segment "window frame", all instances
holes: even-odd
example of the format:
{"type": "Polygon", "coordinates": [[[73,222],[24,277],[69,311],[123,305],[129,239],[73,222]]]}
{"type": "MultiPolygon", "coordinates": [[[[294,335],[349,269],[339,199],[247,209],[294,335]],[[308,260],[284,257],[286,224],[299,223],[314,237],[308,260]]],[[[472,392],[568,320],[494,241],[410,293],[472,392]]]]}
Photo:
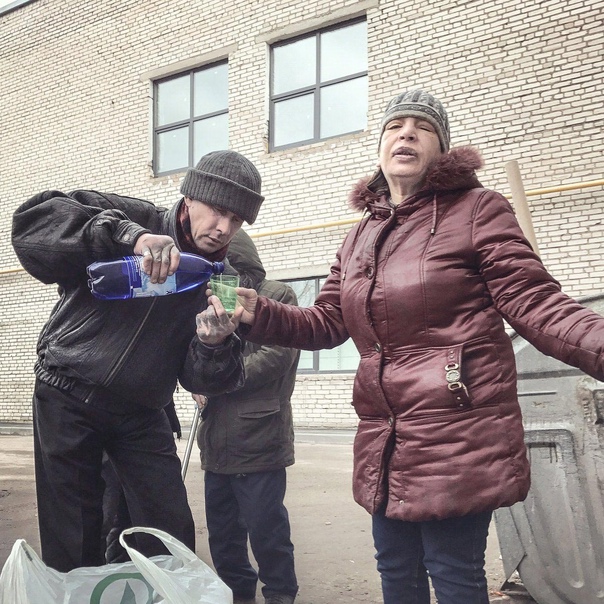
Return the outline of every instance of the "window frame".
{"type": "MultiPolygon", "coordinates": [[[[312,353],[312,368],[302,368],[298,365],[297,373],[301,375],[328,375],[355,374],[358,368],[358,364],[354,369],[321,369],[321,354],[324,350],[316,350],[312,351],[303,351],[312,353]]],[[[309,277],[285,279],[280,280],[291,287],[293,282],[314,282],[314,291],[313,302],[318,294],[327,276],[313,276],[309,277]]],[[[352,339],[348,339],[345,344],[352,343],[352,339]]],[[[332,350],[338,350],[343,344],[332,350]]]]}
{"type": "Polygon", "coordinates": [[[0,15],[3,16],[27,4],[34,2],[34,0],[13,0],[0,5],[0,15]]]}
{"type": "MultiPolygon", "coordinates": [[[[199,158],[194,157],[195,141],[194,135],[196,122],[223,115],[229,115],[229,108],[228,101],[225,109],[204,114],[194,115],[194,92],[195,74],[223,65],[227,66],[227,96],[228,94],[228,72],[229,64],[228,59],[223,59],[189,69],[163,77],[152,80],[153,92],[153,117],[152,170],[155,177],[159,177],[182,172],[194,166],[199,158]],[[159,126],[157,124],[159,109],[159,99],[158,88],[161,84],[185,76],[189,77],[190,96],[189,118],[159,126]],[[159,149],[159,135],[176,129],[188,127],[188,165],[174,169],[162,171],[158,171],[159,149]]],[[[227,126],[227,139],[229,134],[227,126]]]]}
{"type": "Polygon", "coordinates": [[[369,69],[322,82],[320,73],[321,65],[321,35],[355,25],[362,22],[367,23],[367,16],[358,17],[283,40],[270,45],[269,108],[269,152],[278,151],[329,140],[340,136],[349,135],[364,131],[364,129],[345,132],[325,137],[320,137],[321,117],[320,91],[323,88],[368,76],[369,69]],[[287,91],[283,93],[274,94],[274,49],[283,46],[315,36],[315,80],[314,85],[287,91]],[[275,136],[275,107],[278,102],[293,99],[313,93],[313,138],[297,141],[283,145],[276,146],[274,142],[275,136]]]}

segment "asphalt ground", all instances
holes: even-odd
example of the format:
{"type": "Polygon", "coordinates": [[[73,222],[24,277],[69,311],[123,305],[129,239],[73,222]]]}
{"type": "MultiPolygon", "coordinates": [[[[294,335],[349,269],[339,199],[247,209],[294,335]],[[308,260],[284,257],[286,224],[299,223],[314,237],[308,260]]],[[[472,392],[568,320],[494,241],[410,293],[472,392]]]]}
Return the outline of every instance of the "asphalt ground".
{"type": "MultiPolygon", "coordinates": [[[[291,522],[298,580],[300,588],[296,604],[381,603],[380,583],[375,565],[370,516],[353,501],[351,490],[353,432],[332,430],[305,431],[299,429],[296,433],[296,463],[288,471],[288,486],[286,500],[291,522]]],[[[0,425],[0,569],[4,565],[15,540],[22,537],[39,553],[33,462],[33,446],[30,426],[0,425]]],[[[196,524],[198,557],[211,565],[207,542],[203,496],[203,473],[200,467],[197,446],[193,445],[185,481],[196,524]]],[[[505,580],[494,523],[490,531],[487,550],[486,571],[492,603],[528,602],[525,598],[517,599],[512,595],[502,594],[501,588],[505,580]]],[[[182,459],[185,455],[188,433],[177,444],[182,459]]]]}

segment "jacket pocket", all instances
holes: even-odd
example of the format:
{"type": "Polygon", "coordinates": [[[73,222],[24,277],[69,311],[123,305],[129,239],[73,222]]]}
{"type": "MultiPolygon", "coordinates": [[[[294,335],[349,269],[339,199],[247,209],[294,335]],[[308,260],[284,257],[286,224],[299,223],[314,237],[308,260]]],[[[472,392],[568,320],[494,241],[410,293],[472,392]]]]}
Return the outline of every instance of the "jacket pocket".
{"type": "Polygon", "coordinates": [[[258,462],[268,454],[275,453],[283,446],[285,439],[285,428],[280,412],[280,402],[278,398],[263,398],[236,402],[238,408],[233,433],[237,437],[233,447],[237,450],[238,463],[258,462]]]}
{"type": "Polygon", "coordinates": [[[280,402],[278,398],[262,398],[260,399],[249,399],[245,401],[238,402],[238,416],[241,418],[247,418],[252,419],[265,417],[279,412],[280,408],[280,402]]]}
{"type": "Polygon", "coordinates": [[[489,404],[500,389],[501,364],[497,350],[487,337],[449,346],[399,352],[384,366],[382,380],[385,393],[396,415],[404,416],[433,415],[467,409],[478,405],[489,404]]]}

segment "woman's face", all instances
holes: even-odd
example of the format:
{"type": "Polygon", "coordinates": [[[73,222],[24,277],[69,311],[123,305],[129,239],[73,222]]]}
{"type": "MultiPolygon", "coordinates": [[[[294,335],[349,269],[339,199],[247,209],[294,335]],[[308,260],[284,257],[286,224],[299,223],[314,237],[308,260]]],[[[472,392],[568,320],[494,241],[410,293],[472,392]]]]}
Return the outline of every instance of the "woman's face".
{"type": "Polygon", "coordinates": [[[439,138],[434,126],[429,122],[420,118],[410,116],[394,119],[387,123],[380,142],[379,163],[383,173],[388,183],[393,201],[397,203],[420,189],[430,168],[442,154],[439,138]]]}

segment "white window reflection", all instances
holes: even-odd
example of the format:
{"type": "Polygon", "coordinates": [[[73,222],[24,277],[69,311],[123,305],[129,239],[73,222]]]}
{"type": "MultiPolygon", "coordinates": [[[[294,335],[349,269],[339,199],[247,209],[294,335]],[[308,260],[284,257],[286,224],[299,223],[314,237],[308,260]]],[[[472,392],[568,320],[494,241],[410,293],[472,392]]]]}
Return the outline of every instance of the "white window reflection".
{"type": "Polygon", "coordinates": [[[316,78],[316,43],[315,36],[280,46],[276,46],[273,50],[273,93],[278,94],[314,85],[316,78]]]}
{"type": "Polygon", "coordinates": [[[184,120],[188,118],[191,110],[190,103],[190,80],[188,76],[184,76],[163,82],[157,85],[157,125],[160,126],[184,120]]]}
{"type": "Polygon", "coordinates": [[[342,132],[362,131],[365,127],[367,120],[367,106],[368,102],[367,89],[367,78],[363,77],[352,80],[346,81],[326,87],[321,90],[321,137],[326,138],[337,135],[342,132]]]}
{"type": "MultiPolygon", "coordinates": [[[[352,340],[348,339],[344,344],[336,348],[317,351],[301,351],[300,360],[298,366],[298,371],[303,372],[355,372],[360,360],[360,356],[352,340]]],[[[298,298],[298,305],[302,307],[311,307],[324,281],[323,277],[302,280],[288,281],[289,285],[293,288],[298,298]]]]}
{"type": "Polygon", "coordinates": [[[275,104],[274,111],[275,135],[275,145],[280,146],[304,140],[309,140],[313,138],[313,134],[314,112],[313,107],[314,97],[311,95],[304,96],[282,101],[275,104]]]}
{"type": "Polygon", "coordinates": [[[211,151],[228,148],[228,63],[222,62],[193,70],[154,83],[155,110],[154,115],[154,152],[153,165],[155,174],[183,171],[197,162],[201,156],[211,151]]]}
{"type": "Polygon", "coordinates": [[[158,135],[157,144],[157,172],[166,172],[175,170],[187,164],[188,160],[188,135],[189,128],[182,128],[180,129],[167,131],[158,135]]]}
{"type": "Polygon", "coordinates": [[[200,158],[211,151],[224,150],[228,148],[228,114],[223,114],[195,122],[194,128],[194,158],[200,158]]]}
{"type": "Polygon", "coordinates": [[[199,71],[194,74],[194,115],[202,115],[224,110],[228,105],[228,71],[226,63],[209,69],[199,71]]]}
{"type": "Polygon", "coordinates": [[[367,28],[366,21],[324,33],[321,37],[321,80],[324,82],[354,74],[367,71],[367,28]]]}

